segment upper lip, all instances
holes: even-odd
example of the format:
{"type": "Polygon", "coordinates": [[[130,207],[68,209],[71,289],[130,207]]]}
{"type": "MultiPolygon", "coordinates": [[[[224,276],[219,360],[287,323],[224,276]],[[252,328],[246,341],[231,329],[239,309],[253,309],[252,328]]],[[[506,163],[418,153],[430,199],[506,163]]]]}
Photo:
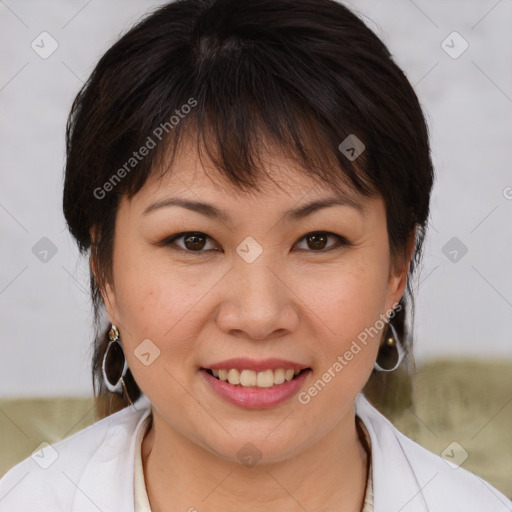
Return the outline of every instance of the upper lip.
{"type": "Polygon", "coordinates": [[[226,360],[202,367],[208,369],[223,369],[227,370],[232,369],[246,369],[256,371],[264,371],[269,369],[274,370],[279,368],[288,369],[297,369],[302,370],[308,368],[308,366],[304,364],[283,359],[273,358],[262,360],[257,360],[245,358],[231,358],[233,359],[226,360]]]}

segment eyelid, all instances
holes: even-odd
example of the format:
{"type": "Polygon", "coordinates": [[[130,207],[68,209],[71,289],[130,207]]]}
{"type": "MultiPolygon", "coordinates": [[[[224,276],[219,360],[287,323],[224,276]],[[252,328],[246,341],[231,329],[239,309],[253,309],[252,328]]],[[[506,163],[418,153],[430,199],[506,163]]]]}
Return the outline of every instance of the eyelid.
{"type": "MultiPolygon", "coordinates": [[[[353,246],[354,244],[341,235],[329,231],[321,230],[311,231],[301,236],[294,244],[294,246],[305,239],[307,237],[314,234],[323,234],[336,239],[338,243],[326,249],[316,251],[304,249],[298,249],[302,251],[315,254],[323,254],[340,248],[353,246]]],[[[182,238],[186,235],[190,235],[208,239],[216,243],[215,239],[205,233],[197,231],[187,231],[183,232],[180,232],[165,238],[159,242],[154,243],[160,247],[172,246],[175,241],[182,238]]],[[[196,251],[188,250],[178,246],[172,249],[189,254],[194,254],[209,253],[212,249],[196,251]]]]}
{"type": "Polygon", "coordinates": [[[338,242],[332,246],[331,246],[326,249],[315,251],[314,250],[300,249],[300,250],[305,252],[315,254],[319,254],[317,255],[328,253],[334,250],[350,247],[355,244],[352,243],[343,236],[329,231],[321,230],[311,231],[302,236],[295,242],[294,246],[296,245],[310,235],[317,234],[323,234],[329,237],[335,238],[338,242]]]}
{"type": "MultiPolygon", "coordinates": [[[[196,236],[214,241],[215,241],[212,237],[202,232],[196,231],[185,231],[167,237],[160,241],[154,244],[160,247],[172,246],[175,241],[186,236],[196,236]]],[[[197,254],[209,252],[211,250],[194,251],[186,250],[181,247],[177,246],[175,249],[179,251],[184,252],[191,254],[197,254]]]]}

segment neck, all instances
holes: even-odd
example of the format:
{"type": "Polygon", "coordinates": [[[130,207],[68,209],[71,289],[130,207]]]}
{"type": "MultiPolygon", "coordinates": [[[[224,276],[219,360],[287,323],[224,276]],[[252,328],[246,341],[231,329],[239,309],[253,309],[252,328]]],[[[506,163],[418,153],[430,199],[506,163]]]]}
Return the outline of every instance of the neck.
{"type": "Polygon", "coordinates": [[[360,512],[363,505],[368,469],[368,455],[357,431],[354,409],[351,409],[325,437],[293,457],[277,463],[260,462],[251,467],[216,456],[172,429],[164,419],[153,411],[153,424],[143,440],[142,457],[147,491],[152,511],[157,512],[168,510],[170,502],[176,510],[190,510],[234,512],[242,509],[267,512],[271,510],[290,512],[310,510],[360,512]]]}

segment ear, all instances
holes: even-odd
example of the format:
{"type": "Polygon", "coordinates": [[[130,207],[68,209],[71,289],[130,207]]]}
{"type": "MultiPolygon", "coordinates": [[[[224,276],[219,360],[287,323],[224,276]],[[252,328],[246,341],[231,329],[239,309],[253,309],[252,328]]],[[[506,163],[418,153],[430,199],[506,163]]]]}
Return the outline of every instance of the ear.
{"type": "Polygon", "coordinates": [[[98,259],[97,250],[96,250],[98,238],[96,228],[92,227],[90,232],[91,236],[91,248],[89,261],[90,271],[94,278],[102,297],[106,310],[108,316],[111,323],[116,324],[117,310],[116,305],[115,292],[113,284],[109,283],[105,275],[100,270],[98,259]]]}
{"type": "Polygon", "coordinates": [[[387,310],[393,309],[393,306],[399,302],[405,291],[411,262],[416,244],[416,237],[417,227],[415,226],[411,233],[407,242],[405,253],[401,256],[396,264],[391,266],[388,287],[388,299],[387,310]]]}

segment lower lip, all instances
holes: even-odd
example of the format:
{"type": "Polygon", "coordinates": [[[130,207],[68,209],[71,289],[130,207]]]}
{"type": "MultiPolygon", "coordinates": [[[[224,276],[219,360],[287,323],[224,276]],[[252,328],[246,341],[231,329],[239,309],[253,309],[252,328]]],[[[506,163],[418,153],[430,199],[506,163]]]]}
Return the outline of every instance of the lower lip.
{"type": "Polygon", "coordinates": [[[276,406],[286,401],[298,393],[308,375],[311,371],[310,369],[304,370],[295,378],[282,384],[269,388],[263,388],[236,386],[218,379],[209,374],[206,370],[202,369],[200,371],[213,390],[222,398],[228,402],[237,406],[248,409],[264,409],[276,406]]]}

